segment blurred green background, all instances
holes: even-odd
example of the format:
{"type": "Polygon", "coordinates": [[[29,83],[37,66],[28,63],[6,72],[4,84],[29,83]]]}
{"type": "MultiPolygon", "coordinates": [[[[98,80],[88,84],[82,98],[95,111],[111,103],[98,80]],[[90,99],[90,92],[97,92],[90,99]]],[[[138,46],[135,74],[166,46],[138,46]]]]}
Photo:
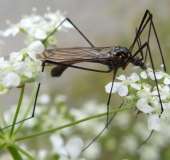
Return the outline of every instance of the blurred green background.
{"type": "MultiPolygon", "coordinates": [[[[2,30],[7,28],[6,20],[9,20],[14,23],[18,22],[23,14],[27,14],[28,15],[32,13],[32,7],[37,7],[37,14],[45,14],[47,6],[50,6],[52,11],[60,10],[62,13],[66,13],[65,16],[70,18],[75,25],[80,29],[93,44],[95,46],[109,46],[120,45],[130,47],[134,39],[136,26],[138,27],[147,8],[153,15],[153,20],[165,59],[166,65],[168,72],[170,67],[169,60],[169,54],[170,48],[169,41],[170,37],[169,32],[170,20],[169,22],[170,12],[170,1],[166,0],[162,1],[156,0],[145,0],[141,1],[131,0],[126,1],[124,0],[117,1],[111,0],[95,0],[91,1],[75,0],[65,0],[61,1],[52,0],[48,1],[42,0],[28,0],[30,1],[22,0],[10,0],[6,1],[0,0],[0,17],[1,21],[0,28],[2,30]]],[[[68,68],[60,78],[50,78],[50,69],[46,68],[46,73],[48,76],[41,86],[40,94],[48,93],[54,98],[58,95],[66,95],[67,99],[66,103],[68,108],[69,107],[81,108],[84,103],[89,100],[94,100],[100,104],[107,104],[108,94],[104,91],[104,86],[112,80],[113,74],[103,74],[68,68]]],[[[139,159],[136,153],[130,155],[116,150],[116,145],[111,145],[119,143],[119,141],[115,142],[115,139],[119,140],[124,135],[126,131],[119,129],[115,127],[109,129],[110,134],[114,137],[113,143],[107,144],[107,147],[103,148],[103,155],[100,159],[139,159]]],[[[57,34],[58,47],[80,47],[89,46],[87,42],[74,30],[68,30],[70,32],[57,34]]],[[[8,55],[10,52],[19,50],[25,46],[23,42],[25,36],[21,35],[16,37],[9,37],[6,39],[1,38],[7,42],[2,45],[2,55],[8,55]]],[[[157,69],[162,62],[160,62],[160,54],[154,36],[152,32],[150,42],[154,63],[157,69]]],[[[1,100],[4,104],[4,108],[7,108],[14,103],[16,99],[15,95],[15,91],[11,91],[10,96],[10,101],[1,96],[1,100]]],[[[84,63],[80,66],[91,68],[107,70],[107,67],[101,65],[84,63]]],[[[117,96],[112,96],[110,104],[110,108],[118,108],[121,100],[117,99],[117,96]]],[[[130,76],[133,71],[131,66],[129,65],[125,71],[119,70],[118,75],[122,73],[128,76],[130,76]]],[[[169,155],[167,155],[163,152],[168,151],[169,146],[165,146],[161,156],[168,160],[169,155]]],[[[144,43],[147,39],[147,28],[141,39],[144,43]]],[[[126,133],[133,133],[133,121],[137,119],[132,119],[132,124],[126,133]]],[[[30,85],[29,84],[27,88],[28,96],[31,91],[30,85]]],[[[132,111],[128,113],[133,117],[132,111]]],[[[115,120],[115,124],[119,122],[115,120]]]]}

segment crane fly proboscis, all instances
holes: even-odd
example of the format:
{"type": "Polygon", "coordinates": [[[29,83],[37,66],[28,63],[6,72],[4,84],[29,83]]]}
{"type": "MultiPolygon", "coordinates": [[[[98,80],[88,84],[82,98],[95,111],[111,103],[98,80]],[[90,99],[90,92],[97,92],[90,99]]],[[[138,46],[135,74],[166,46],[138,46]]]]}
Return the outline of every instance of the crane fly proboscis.
{"type": "MultiPolygon", "coordinates": [[[[136,34],[132,44],[129,48],[123,47],[118,45],[113,47],[95,47],[74,24],[69,18],[64,19],[58,26],[55,31],[66,21],[70,22],[73,26],[89,44],[92,47],[87,47],[65,48],[57,48],[45,51],[42,55],[38,55],[37,58],[43,62],[43,71],[45,66],[52,65],[57,65],[52,69],[51,74],[54,77],[58,77],[69,67],[91,71],[105,73],[113,72],[112,86],[111,87],[109,97],[107,103],[107,112],[109,112],[109,107],[111,96],[112,91],[117,71],[120,68],[125,69],[130,62],[135,66],[139,66],[141,69],[145,70],[147,69],[146,60],[148,54],[153,71],[156,85],[161,105],[161,114],[163,111],[163,107],[161,101],[158,85],[157,79],[155,75],[155,70],[149,43],[150,41],[150,36],[151,30],[153,30],[159,50],[162,62],[166,73],[166,68],[161,48],[152,18],[152,14],[147,9],[138,28],[136,31],[136,34]],[[104,70],[99,70],[81,67],[74,65],[82,62],[99,63],[108,67],[108,70],[102,71],[104,70]],[[140,37],[142,33],[149,24],[147,40],[142,44],[140,37]],[[139,48],[132,54],[135,45],[139,48]],[[144,57],[143,49],[146,49],[145,55],[144,57]]],[[[35,108],[38,95],[40,87],[40,83],[39,85],[34,104],[32,116],[19,122],[22,122],[31,118],[34,117],[35,108]]],[[[108,126],[112,120],[115,115],[111,119],[107,119],[107,124],[96,138],[91,142],[93,143],[99,136],[108,126]]],[[[119,106],[121,107],[124,102],[119,106]]],[[[154,132],[152,130],[151,134],[154,132]]],[[[90,143],[87,147],[91,144],[90,143]]]]}

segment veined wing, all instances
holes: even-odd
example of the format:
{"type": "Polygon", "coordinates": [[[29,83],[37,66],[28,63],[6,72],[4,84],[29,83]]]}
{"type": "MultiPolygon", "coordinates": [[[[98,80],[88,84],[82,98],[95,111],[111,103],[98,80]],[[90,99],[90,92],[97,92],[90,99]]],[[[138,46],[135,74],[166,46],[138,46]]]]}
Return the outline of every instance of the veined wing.
{"type": "MultiPolygon", "coordinates": [[[[74,48],[59,48],[43,51],[45,52],[41,55],[37,55],[37,58],[40,60],[46,60],[48,61],[61,63],[66,64],[70,64],[82,62],[92,62],[99,58],[107,58],[107,53],[110,49],[112,47],[78,47],[74,48]]],[[[45,65],[54,65],[49,63],[45,65]]]]}

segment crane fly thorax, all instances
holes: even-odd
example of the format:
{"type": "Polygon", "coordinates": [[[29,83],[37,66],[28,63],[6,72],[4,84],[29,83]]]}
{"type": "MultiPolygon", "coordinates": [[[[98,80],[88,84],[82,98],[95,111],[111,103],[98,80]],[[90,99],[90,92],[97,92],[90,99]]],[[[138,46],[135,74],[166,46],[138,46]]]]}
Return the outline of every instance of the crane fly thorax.
{"type": "Polygon", "coordinates": [[[112,48],[111,48],[109,52],[108,51],[107,55],[110,59],[108,66],[109,66],[109,69],[120,68],[124,66],[132,56],[131,52],[125,47],[120,46],[116,46],[112,48]]]}

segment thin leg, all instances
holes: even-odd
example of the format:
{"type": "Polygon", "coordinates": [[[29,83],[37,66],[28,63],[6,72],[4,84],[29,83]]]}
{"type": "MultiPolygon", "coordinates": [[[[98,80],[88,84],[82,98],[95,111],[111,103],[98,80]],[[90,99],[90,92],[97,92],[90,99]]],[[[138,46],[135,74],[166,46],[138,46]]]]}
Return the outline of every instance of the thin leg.
{"type": "MultiPolygon", "coordinates": [[[[105,130],[106,129],[107,129],[109,125],[112,121],[114,117],[115,117],[117,113],[115,113],[111,118],[106,125],[98,135],[94,138],[92,142],[87,145],[82,151],[82,152],[86,150],[92,143],[96,141],[99,137],[105,130]]],[[[119,107],[120,109],[124,103],[124,100],[119,107]]]]}
{"type": "MultiPolygon", "coordinates": [[[[158,82],[156,77],[154,65],[151,52],[150,50],[149,43],[147,42],[145,43],[141,46],[141,47],[134,55],[138,54],[140,51],[142,49],[146,47],[147,47],[147,48],[149,55],[150,60],[154,75],[155,82],[158,93],[158,95],[161,107],[161,110],[160,117],[161,115],[162,114],[164,110],[163,111],[162,99],[161,101],[160,91],[158,86],[158,82]]],[[[150,138],[154,131],[155,130],[152,130],[149,136],[138,148],[147,142],[150,138]]]]}
{"type": "MultiPolygon", "coordinates": [[[[136,42],[144,30],[148,23],[149,23],[150,27],[149,25],[148,38],[147,42],[149,43],[151,29],[153,29],[155,37],[156,37],[157,45],[158,43],[159,51],[161,56],[162,62],[164,65],[164,69],[166,73],[166,70],[165,63],[162,51],[159,40],[157,34],[152,18],[153,18],[152,14],[148,11],[150,10],[146,10],[145,14],[144,15],[137,31],[136,36],[130,48],[128,49],[132,52],[133,49],[136,42]]],[[[146,53],[146,55],[145,60],[147,56],[147,55],[146,53]]],[[[146,52],[147,53],[147,49],[146,52]]]]}
{"type": "MultiPolygon", "coordinates": [[[[118,68],[113,71],[113,76],[111,88],[108,99],[107,106],[107,122],[106,126],[108,127],[109,121],[109,114],[108,116],[109,112],[109,108],[111,96],[112,92],[115,79],[118,68]]],[[[111,119],[113,119],[112,117],[111,119]]]]}

